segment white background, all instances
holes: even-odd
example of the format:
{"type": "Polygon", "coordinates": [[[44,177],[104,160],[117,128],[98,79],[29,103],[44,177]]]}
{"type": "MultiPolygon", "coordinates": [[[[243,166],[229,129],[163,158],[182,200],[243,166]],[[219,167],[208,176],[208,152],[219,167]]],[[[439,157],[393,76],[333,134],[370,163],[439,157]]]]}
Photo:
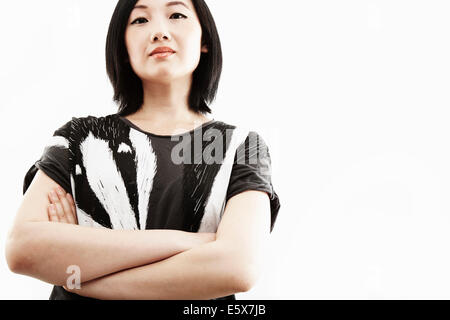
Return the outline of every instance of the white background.
{"type": "MultiPolygon", "coordinates": [[[[208,0],[208,4],[215,18],[223,46],[224,68],[212,118],[230,123],[251,125],[265,139],[271,152],[273,167],[272,181],[282,206],[272,235],[263,277],[251,291],[237,295],[237,299],[450,299],[450,260],[449,255],[450,199],[449,105],[450,65],[449,55],[450,5],[448,1],[380,1],[208,0]]],[[[106,0],[0,1],[0,50],[1,186],[0,244],[3,251],[6,235],[21,200],[24,174],[41,155],[46,142],[53,132],[73,116],[104,115],[117,112],[112,100],[112,89],[106,77],[104,51],[107,29],[116,1],[106,0]]],[[[52,286],[38,280],[9,272],[3,255],[0,261],[0,299],[48,299],[52,286]]]]}

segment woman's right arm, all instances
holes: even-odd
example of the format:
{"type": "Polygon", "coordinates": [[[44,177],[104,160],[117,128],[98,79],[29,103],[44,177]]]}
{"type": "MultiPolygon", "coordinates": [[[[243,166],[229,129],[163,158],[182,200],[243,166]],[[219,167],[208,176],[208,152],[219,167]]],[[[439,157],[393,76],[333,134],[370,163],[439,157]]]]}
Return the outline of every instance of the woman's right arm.
{"type": "Polygon", "coordinates": [[[39,169],[25,194],[21,205],[18,210],[14,223],[8,234],[5,253],[8,265],[13,272],[30,276],[55,285],[66,285],[66,280],[71,274],[66,273],[68,267],[74,265],[80,267],[80,282],[84,282],[123,270],[149,264],[169,257],[199,245],[215,240],[215,233],[195,233],[176,230],[117,230],[86,227],[73,224],[50,222],[47,213],[47,208],[49,204],[48,194],[52,189],[59,187],[57,183],[39,169]]]}

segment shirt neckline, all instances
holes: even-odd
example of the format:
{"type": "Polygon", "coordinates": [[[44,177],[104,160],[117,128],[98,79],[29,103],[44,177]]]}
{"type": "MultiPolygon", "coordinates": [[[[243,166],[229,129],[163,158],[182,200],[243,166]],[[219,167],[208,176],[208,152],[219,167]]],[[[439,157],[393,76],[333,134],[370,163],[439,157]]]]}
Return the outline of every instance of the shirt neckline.
{"type": "Polygon", "coordinates": [[[195,131],[203,128],[212,124],[216,122],[214,118],[189,131],[174,135],[161,135],[149,132],[142,129],[126,118],[116,114],[117,117],[131,128],[150,136],[161,138],[165,138],[180,137],[188,134],[192,134],[195,131]]]}

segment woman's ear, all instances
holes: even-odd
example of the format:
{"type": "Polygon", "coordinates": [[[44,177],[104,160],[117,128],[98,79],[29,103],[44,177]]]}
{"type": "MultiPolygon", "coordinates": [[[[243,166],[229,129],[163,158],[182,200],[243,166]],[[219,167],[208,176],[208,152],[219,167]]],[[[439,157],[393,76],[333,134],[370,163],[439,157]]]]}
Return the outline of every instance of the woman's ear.
{"type": "Polygon", "coordinates": [[[202,45],[201,50],[201,52],[206,53],[208,52],[208,48],[207,45],[202,45]]]}

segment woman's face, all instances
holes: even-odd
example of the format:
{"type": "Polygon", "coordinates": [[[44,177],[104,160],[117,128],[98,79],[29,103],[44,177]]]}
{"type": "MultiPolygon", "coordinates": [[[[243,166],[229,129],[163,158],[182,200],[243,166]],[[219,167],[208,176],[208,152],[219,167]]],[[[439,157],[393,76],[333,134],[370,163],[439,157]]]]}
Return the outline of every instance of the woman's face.
{"type": "Polygon", "coordinates": [[[201,52],[207,52],[207,48],[201,46],[202,29],[191,0],[174,1],[160,0],[139,0],[130,15],[125,33],[125,43],[127,48],[130,63],[135,73],[143,80],[155,82],[169,82],[174,79],[190,76],[196,68],[200,60],[201,52]],[[176,52],[166,57],[150,56],[151,52],[158,47],[169,47],[176,52]]]}

